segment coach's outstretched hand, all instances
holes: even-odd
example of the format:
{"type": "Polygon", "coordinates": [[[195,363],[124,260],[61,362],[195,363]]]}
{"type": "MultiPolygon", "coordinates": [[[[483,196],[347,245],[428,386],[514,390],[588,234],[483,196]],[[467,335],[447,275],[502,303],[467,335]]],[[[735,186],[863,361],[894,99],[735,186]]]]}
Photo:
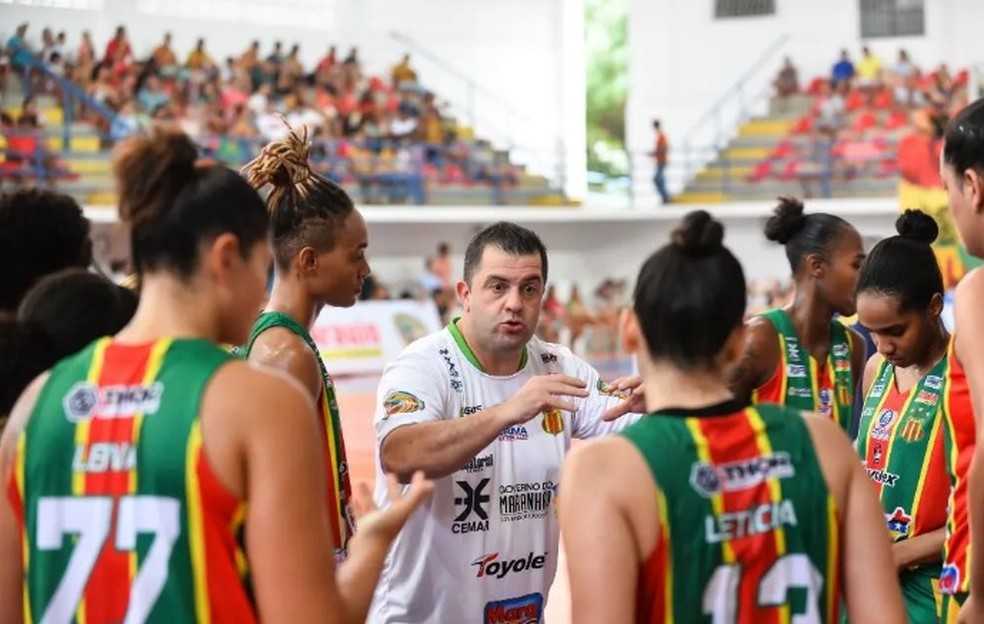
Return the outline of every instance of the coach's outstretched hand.
{"type": "Polygon", "coordinates": [[[558,374],[548,374],[531,377],[505,404],[512,424],[522,424],[543,413],[555,409],[574,413],[577,407],[568,398],[585,398],[589,394],[584,381],[574,377],[558,374]]]}
{"type": "Polygon", "coordinates": [[[639,375],[618,378],[609,384],[615,390],[628,393],[628,397],[623,401],[617,405],[607,410],[602,416],[603,421],[613,421],[628,413],[645,413],[646,409],[644,393],[642,385],[642,379],[639,375]]]}
{"type": "Polygon", "coordinates": [[[422,471],[416,471],[404,495],[403,488],[392,473],[386,475],[390,503],[386,508],[380,509],[376,507],[369,489],[365,483],[360,483],[352,500],[352,509],[356,517],[357,535],[365,537],[377,537],[390,542],[397,536],[411,514],[425,501],[430,497],[434,487],[433,482],[427,479],[422,471]]]}

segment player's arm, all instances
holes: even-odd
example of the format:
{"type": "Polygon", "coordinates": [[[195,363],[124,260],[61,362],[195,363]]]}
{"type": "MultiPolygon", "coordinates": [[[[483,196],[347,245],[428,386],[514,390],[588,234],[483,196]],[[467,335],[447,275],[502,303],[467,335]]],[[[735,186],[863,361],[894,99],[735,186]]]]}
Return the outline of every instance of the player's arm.
{"type": "Polygon", "coordinates": [[[932,563],[937,563],[941,561],[946,531],[945,527],[941,527],[935,530],[891,544],[897,568],[901,571],[907,568],[921,564],[932,563]]]}
{"type": "MultiPolygon", "coordinates": [[[[974,409],[977,439],[968,477],[969,517],[970,538],[972,544],[980,544],[984,537],[984,324],[980,319],[980,311],[984,305],[984,271],[976,270],[965,276],[958,285],[955,296],[956,354],[966,373],[972,404],[974,409]]],[[[978,600],[984,599],[984,568],[984,548],[970,548],[970,593],[978,600]]]]}
{"type": "Polygon", "coordinates": [[[0,485],[4,494],[0,500],[0,606],[0,624],[18,624],[24,621],[23,614],[23,604],[25,575],[20,530],[11,499],[12,491],[9,487],[16,461],[17,447],[21,433],[26,425],[41,390],[48,377],[47,372],[33,381],[24,392],[12,409],[9,420],[0,440],[0,485]]]}
{"type": "Polygon", "coordinates": [[[747,321],[744,348],[741,356],[727,373],[729,385],[737,401],[750,402],[754,390],[766,383],[774,371],[780,357],[777,332],[769,320],[763,317],[755,317],[747,321]]]}
{"type": "Polygon", "coordinates": [[[273,368],[285,372],[302,384],[316,400],[320,395],[323,381],[318,363],[311,351],[301,338],[285,328],[275,327],[263,332],[255,341],[247,358],[249,362],[273,368]]]}
{"type": "Polygon", "coordinates": [[[246,522],[246,546],[250,562],[257,607],[262,622],[364,622],[389,544],[412,510],[423,499],[412,494],[379,514],[380,518],[363,532],[343,581],[335,578],[334,551],[324,498],[325,484],[323,458],[312,401],[295,382],[249,369],[249,375],[227,376],[225,393],[237,388],[235,407],[246,412],[238,414],[242,434],[232,430],[231,435],[242,435],[248,511],[246,522]]]}
{"type": "Polygon", "coordinates": [[[869,365],[871,365],[871,361],[877,354],[873,354],[871,358],[867,358],[866,347],[866,342],[859,332],[847,326],[847,334],[851,345],[852,361],[852,377],[856,386],[852,390],[855,394],[854,400],[858,399],[857,395],[859,391],[863,393],[861,399],[867,393],[868,385],[862,385],[867,378],[869,365]]]}
{"type": "Polygon", "coordinates": [[[449,413],[441,400],[443,378],[411,359],[389,366],[380,385],[376,423],[381,462],[384,471],[392,472],[405,484],[416,470],[423,471],[430,479],[444,477],[459,469],[496,438],[507,426],[524,423],[547,409],[572,411],[576,408],[564,396],[587,396],[583,381],[561,375],[545,375],[532,378],[508,401],[464,417],[449,413]],[[392,412],[396,407],[387,408],[388,399],[395,392],[404,394],[412,412],[406,413],[392,412]]]}
{"type": "Polygon", "coordinates": [[[639,492],[654,492],[655,486],[645,461],[631,443],[618,435],[575,447],[565,462],[558,499],[559,515],[567,559],[574,624],[607,624],[611,622],[630,622],[635,620],[639,567],[655,547],[659,529],[656,496],[640,496],[639,492]]]}
{"type": "Polygon", "coordinates": [[[806,421],[821,464],[823,475],[838,505],[842,536],[840,546],[848,621],[876,624],[904,624],[906,620],[895,564],[881,506],[848,438],[835,423],[815,416],[807,416],[806,421]]]}
{"type": "Polygon", "coordinates": [[[864,367],[861,387],[862,393],[859,399],[864,402],[876,378],[878,370],[884,359],[879,353],[874,353],[868,360],[864,367]]]}

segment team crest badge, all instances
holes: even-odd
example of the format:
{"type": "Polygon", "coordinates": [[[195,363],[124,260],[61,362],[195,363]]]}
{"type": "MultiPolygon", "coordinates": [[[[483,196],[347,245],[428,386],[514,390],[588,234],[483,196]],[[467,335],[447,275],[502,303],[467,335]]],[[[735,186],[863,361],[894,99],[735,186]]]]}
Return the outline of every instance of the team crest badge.
{"type": "Polygon", "coordinates": [[[545,432],[555,436],[564,431],[564,421],[562,413],[560,410],[555,409],[543,413],[542,427],[545,432]]]}
{"type": "Polygon", "coordinates": [[[941,593],[949,595],[957,593],[960,583],[960,577],[959,570],[954,564],[948,564],[943,567],[940,578],[940,589],[941,593]]]}
{"type": "Polygon", "coordinates": [[[403,391],[391,391],[386,397],[383,402],[383,406],[387,417],[397,414],[410,413],[423,410],[425,406],[424,402],[411,393],[403,391]]]}
{"type": "Polygon", "coordinates": [[[902,428],[901,435],[902,439],[910,443],[914,443],[922,439],[924,435],[923,424],[921,420],[911,417],[907,419],[902,428]]]}
{"type": "Polygon", "coordinates": [[[906,513],[904,509],[900,507],[896,507],[892,514],[885,514],[885,517],[888,529],[894,541],[897,541],[909,535],[909,528],[912,518],[906,513]]]}

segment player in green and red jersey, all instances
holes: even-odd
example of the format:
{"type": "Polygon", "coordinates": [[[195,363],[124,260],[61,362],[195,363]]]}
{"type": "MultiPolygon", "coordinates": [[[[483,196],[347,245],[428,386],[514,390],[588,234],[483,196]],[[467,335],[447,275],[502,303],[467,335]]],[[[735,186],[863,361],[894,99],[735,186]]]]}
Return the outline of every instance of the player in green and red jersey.
{"type": "Polygon", "coordinates": [[[865,343],[862,337],[836,320],[835,315],[850,316],[855,312],[854,291],[859,267],[865,256],[860,234],[841,217],[824,213],[804,214],[802,202],[783,197],[766,226],[766,237],[784,245],[795,283],[795,299],[789,306],[768,312],[749,321],[743,355],[730,374],[732,388],[739,399],[750,399],[754,404],[771,403],[819,413],[833,420],[849,433],[852,424],[854,395],[864,367],[865,343]]]}
{"type": "Polygon", "coordinates": [[[120,217],[130,228],[133,259],[141,282],[141,299],[132,321],[116,336],[97,341],[36,379],[18,401],[0,444],[0,470],[7,493],[0,508],[0,621],[84,622],[88,624],[143,622],[363,621],[389,543],[428,489],[425,485],[385,511],[368,515],[344,569],[336,576],[325,505],[321,450],[311,402],[292,380],[233,359],[216,343],[244,341],[265,289],[270,253],[266,241],[267,215],[260,196],[232,170],[198,163],[195,144],[182,133],[159,129],[150,135],[133,137],[120,147],[113,165],[120,192],[120,217]]]}
{"type": "Polygon", "coordinates": [[[950,484],[947,472],[945,435],[946,423],[952,414],[959,416],[971,410],[965,384],[954,383],[955,360],[950,339],[942,321],[944,281],[931,246],[939,232],[933,217],[910,209],[895,222],[899,235],[884,239],[873,248],[860,270],[857,292],[858,318],[870,332],[878,352],[870,358],[865,371],[863,387],[865,397],[855,446],[881,500],[910,624],[937,624],[943,597],[939,587],[950,484]]]}
{"type": "Polygon", "coordinates": [[[726,368],[741,352],[744,336],[745,280],[739,263],[722,244],[723,227],[703,211],[689,214],[670,242],[647,260],[638,277],[632,314],[626,315],[623,328],[627,350],[636,354],[643,383],[641,396],[650,414],[618,435],[576,448],[567,461],[558,498],[570,576],[574,624],[612,622],[744,624],[839,621],[843,602],[852,621],[870,624],[904,622],[904,611],[883,520],[876,498],[845,434],[834,423],[780,406],[748,404],[733,397],[726,380],[726,368]]]}
{"type": "MultiPolygon", "coordinates": [[[[967,274],[957,286],[955,301],[955,339],[956,359],[967,386],[975,413],[952,414],[947,423],[947,452],[952,484],[944,568],[941,583],[945,595],[942,621],[946,623],[984,624],[984,545],[971,542],[971,537],[978,541],[984,533],[984,444],[978,442],[984,415],[984,325],[981,321],[981,311],[984,307],[984,270],[977,268],[967,274]]],[[[948,193],[949,208],[968,252],[976,257],[984,257],[984,100],[977,100],[959,113],[949,124],[941,157],[941,176],[948,193]]]]}
{"type": "Polygon", "coordinates": [[[337,562],[343,561],[354,527],[350,504],[352,494],[339,412],[333,384],[309,330],[325,305],[343,307],[353,306],[370,271],[365,255],[368,242],[365,222],[345,191],[333,182],[311,171],[308,161],[309,144],[304,131],[290,130],[285,138],[266,145],[260,155],[245,167],[251,184],[258,189],[271,185],[267,203],[271,217],[270,230],[276,269],[271,297],[264,311],[256,321],[243,351],[248,360],[284,371],[300,382],[309,391],[318,409],[318,421],[325,450],[325,475],[328,486],[327,499],[337,562]]]}

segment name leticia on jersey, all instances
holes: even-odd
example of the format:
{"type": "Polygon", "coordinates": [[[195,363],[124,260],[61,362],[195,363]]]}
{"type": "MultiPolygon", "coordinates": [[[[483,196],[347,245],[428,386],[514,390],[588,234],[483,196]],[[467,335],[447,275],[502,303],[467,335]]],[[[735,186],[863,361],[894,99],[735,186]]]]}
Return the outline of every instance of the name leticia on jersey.
{"type": "Polygon", "coordinates": [[[717,515],[706,515],[705,520],[705,541],[712,544],[767,533],[785,526],[797,526],[797,520],[794,507],[790,500],[782,500],[778,502],[766,503],[735,512],[727,512],[717,515]]]}

